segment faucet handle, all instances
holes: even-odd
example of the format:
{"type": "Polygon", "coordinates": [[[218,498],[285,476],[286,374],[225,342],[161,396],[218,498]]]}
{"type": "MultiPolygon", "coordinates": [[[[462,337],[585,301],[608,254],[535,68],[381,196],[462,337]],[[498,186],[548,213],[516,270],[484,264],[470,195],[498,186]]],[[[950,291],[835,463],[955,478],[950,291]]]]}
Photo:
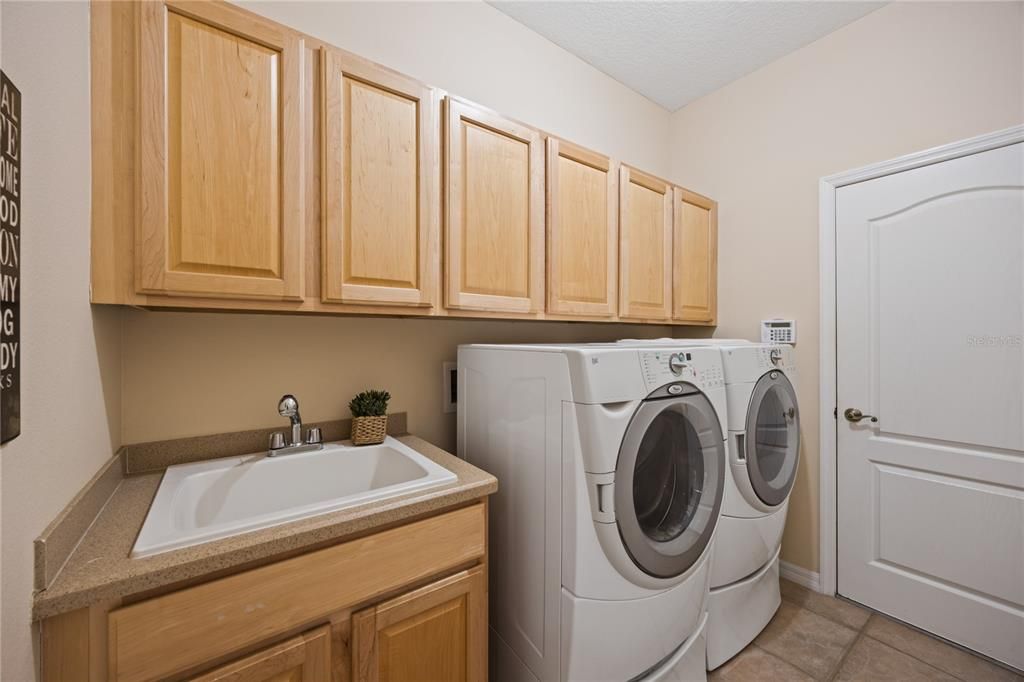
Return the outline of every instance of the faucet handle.
{"type": "Polygon", "coordinates": [[[307,444],[318,444],[322,443],[322,435],[320,427],[312,427],[307,430],[305,442],[307,444]]]}
{"type": "Polygon", "coordinates": [[[283,432],[276,432],[271,434],[269,442],[269,451],[278,450],[285,447],[285,438],[283,432]]]}

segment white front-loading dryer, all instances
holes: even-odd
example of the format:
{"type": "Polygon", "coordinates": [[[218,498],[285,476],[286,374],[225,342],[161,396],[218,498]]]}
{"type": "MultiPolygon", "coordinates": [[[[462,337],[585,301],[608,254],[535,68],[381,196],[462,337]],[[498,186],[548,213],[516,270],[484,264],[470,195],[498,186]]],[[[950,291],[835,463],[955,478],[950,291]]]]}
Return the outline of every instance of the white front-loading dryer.
{"type": "Polygon", "coordinates": [[[762,631],[780,606],[779,557],[790,495],[797,474],[800,442],[799,408],[793,383],[796,375],[794,348],[784,344],[763,344],[731,339],[662,339],[638,342],[621,342],[630,345],[642,344],[652,348],[684,343],[714,347],[721,351],[726,383],[729,463],[711,571],[706,638],[708,670],[714,670],[744,648],[762,631]]]}
{"type": "Polygon", "coordinates": [[[792,346],[744,343],[717,345],[722,354],[728,406],[729,465],[718,540],[712,568],[707,635],[708,670],[714,670],[738,653],[764,629],[780,605],[779,558],[790,493],[797,477],[800,442],[799,409],[795,389],[795,360],[792,346]]]}
{"type": "Polygon", "coordinates": [[[725,389],[720,353],[712,348],[636,349],[607,344],[568,346],[464,346],[459,348],[459,454],[496,475],[500,486],[491,506],[492,628],[496,679],[587,680],[669,679],[666,670],[691,670],[704,659],[704,625],[712,556],[726,480],[725,389]]]}

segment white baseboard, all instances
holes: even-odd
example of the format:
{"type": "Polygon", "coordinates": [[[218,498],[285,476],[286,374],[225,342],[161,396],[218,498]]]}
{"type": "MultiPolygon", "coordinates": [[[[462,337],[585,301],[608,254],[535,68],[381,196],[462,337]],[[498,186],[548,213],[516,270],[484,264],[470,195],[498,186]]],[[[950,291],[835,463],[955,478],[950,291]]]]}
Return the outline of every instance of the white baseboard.
{"type": "Polygon", "coordinates": [[[780,577],[791,581],[816,592],[821,592],[820,574],[818,573],[788,562],[780,561],[780,577]]]}

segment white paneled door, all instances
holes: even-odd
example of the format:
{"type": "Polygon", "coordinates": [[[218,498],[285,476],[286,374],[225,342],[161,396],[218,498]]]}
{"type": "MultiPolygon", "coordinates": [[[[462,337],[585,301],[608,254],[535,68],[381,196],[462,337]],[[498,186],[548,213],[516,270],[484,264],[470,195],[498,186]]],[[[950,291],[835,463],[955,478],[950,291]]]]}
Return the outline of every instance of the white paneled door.
{"type": "Polygon", "coordinates": [[[836,192],[838,591],[842,595],[1024,670],[1024,144],[1015,144],[843,187],[836,192]]]}

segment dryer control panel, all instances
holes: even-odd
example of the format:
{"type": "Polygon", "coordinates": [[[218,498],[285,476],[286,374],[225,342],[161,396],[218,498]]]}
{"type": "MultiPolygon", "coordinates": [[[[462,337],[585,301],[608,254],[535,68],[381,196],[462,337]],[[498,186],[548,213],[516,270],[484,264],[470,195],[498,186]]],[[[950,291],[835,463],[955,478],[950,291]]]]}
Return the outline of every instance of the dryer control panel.
{"type": "Polygon", "coordinates": [[[704,349],[695,350],[665,348],[665,349],[639,352],[644,381],[648,390],[652,391],[667,384],[685,381],[706,389],[724,386],[724,375],[720,363],[694,362],[694,353],[705,353],[704,349]]]}

